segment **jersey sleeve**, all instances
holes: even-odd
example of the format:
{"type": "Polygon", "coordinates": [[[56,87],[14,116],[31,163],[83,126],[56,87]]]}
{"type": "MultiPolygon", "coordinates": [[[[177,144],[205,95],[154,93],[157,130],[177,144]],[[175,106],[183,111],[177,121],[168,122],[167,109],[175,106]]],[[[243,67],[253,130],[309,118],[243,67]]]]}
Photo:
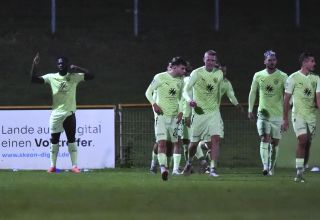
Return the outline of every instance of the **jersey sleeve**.
{"type": "Polygon", "coordinates": [[[257,75],[254,75],[253,80],[252,82],[250,91],[248,101],[249,106],[248,107],[248,112],[252,112],[253,110],[253,109],[255,102],[257,92],[258,88],[258,86],[257,75]]]}
{"type": "Polygon", "coordinates": [[[294,89],[294,81],[292,77],[289,77],[286,81],[285,89],[285,93],[292,94],[294,89]]]}
{"type": "Polygon", "coordinates": [[[235,94],[231,83],[229,82],[228,81],[227,95],[230,101],[233,105],[237,105],[239,104],[237,98],[236,99],[235,94]]]}
{"type": "Polygon", "coordinates": [[[76,83],[78,83],[84,81],[84,75],[86,74],[82,73],[72,73],[73,78],[76,83]]]}
{"type": "Polygon", "coordinates": [[[160,77],[155,76],[153,80],[147,89],[145,94],[146,96],[146,97],[151,104],[152,106],[156,101],[156,94],[154,97],[155,90],[159,87],[160,83],[159,84],[159,80],[158,78],[160,77]]]}
{"type": "Polygon", "coordinates": [[[50,81],[52,74],[46,74],[41,76],[46,84],[50,84],[50,81]]]}
{"type": "Polygon", "coordinates": [[[190,76],[189,80],[186,84],[183,89],[183,94],[182,94],[184,98],[188,103],[192,100],[193,88],[194,84],[196,83],[197,77],[197,72],[193,71],[190,76]]]}
{"type": "Polygon", "coordinates": [[[316,94],[317,93],[319,93],[320,91],[320,78],[318,75],[317,80],[316,94]]]}

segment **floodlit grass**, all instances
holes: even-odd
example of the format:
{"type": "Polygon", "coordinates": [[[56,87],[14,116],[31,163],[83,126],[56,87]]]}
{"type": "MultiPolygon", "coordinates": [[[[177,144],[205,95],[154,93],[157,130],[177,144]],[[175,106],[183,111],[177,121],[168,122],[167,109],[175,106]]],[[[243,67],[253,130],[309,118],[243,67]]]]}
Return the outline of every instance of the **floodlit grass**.
{"type": "Polygon", "coordinates": [[[320,187],[320,175],[316,173],[306,173],[307,183],[294,183],[293,179],[295,171],[291,169],[278,169],[276,175],[271,177],[263,177],[258,169],[219,169],[221,176],[217,178],[211,178],[206,175],[194,174],[189,177],[169,177],[169,181],[163,182],[159,175],[150,175],[147,170],[138,169],[117,169],[111,170],[87,172],[78,175],[70,173],[49,174],[38,171],[22,171],[16,172],[0,171],[0,219],[75,219],[79,220],[84,219],[177,219],[269,219],[319,219],[320,215],[318,207],[320,187]]]}

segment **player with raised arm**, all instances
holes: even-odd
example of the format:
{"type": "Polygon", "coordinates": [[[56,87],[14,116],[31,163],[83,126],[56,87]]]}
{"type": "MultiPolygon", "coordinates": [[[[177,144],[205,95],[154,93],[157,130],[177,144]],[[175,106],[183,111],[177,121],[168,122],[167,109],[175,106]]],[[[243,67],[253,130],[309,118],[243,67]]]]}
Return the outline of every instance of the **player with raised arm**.
{"type": "Polygon", "coordinates": [[[196,69],[191,73],[189,82],[184,87],[183,95],[186,100],[193,109],[192,111],[191,128],[191,134],[189,148],[189,156],[188,161],[184,169],[184,174],[188,176],[191,172],[193,158],[196,153],[199,141],[204,140],[211,140],[211,147],[210,176],[217,177],[216,169],[216,165],[219,155],[220,137],[223,137],[223,130],[222,121],[219,109],[220,101],[220,85],[223,79],[223,74],[221,70],[216,67],[217,63],[217,55],[215,51],[211,50],[205,52],[203,60],[205,65],[196,69]]]}
{"type": "Polygon", "coordinates": [[[276,53],[273,51],[269,50],[264,53],[264,63],[266,68],[254,74],[249,95],[248,119],[255,121],[255,117],[253,113],[253,110],[257,92],[259,93],[259,103],[257,117],[257,128],[260,139],[260,155],[263,167],[262,175],[274,175],[274,169],[279,152],[279,141],[282,136],[282,126],[283,122],[282,118],[283,114],[283,102],[285,83],[288,77],[285,73],[277,69],[277,60],[276,53]]]}
{"type": "Polygon", "coordinates": [[[294,130],[298,140],[296,151],[296,164],[297,174],[293,181],[299,182],[303,182],[305,181],[303,176],[304,168],[308,161],[312,138],[315,133],[316,125],[316,107],[320,108],[320,80],[319,76],[313,73],[316,65],[314,54],[304,52],[299,56],[299,61],[301,68],[300,70],[290,75],[286,83],[284,103],[284,113],[283,117],[284,123],[284,130],[287,130],[289,126],[288,117],[290,106],[290,102],[291,96],[293,101],[292,116],[292,122],[294,130]]]}
{"type": "Polygon", "coordinates": [[[75,143],[76,123],[76,118],[75,114],[76,108],[76,89],[79,82],[93,79],[94,77],[87,69],[74,65],[70,65],[70,69],[73,71],[80,71],[80,73],[73,73],[69,72],[69,68],[68,59],[65,57],[57,57],[57,64],[58,72],[41,75],[38,74],[37,67],[40,61],[39,53],[37,53],[33,61],[31,69],[31,83],[49,84],[51,88],[53,101],[52,102],[52,110],[50,118],[50,130],[51,136],[50,157],[51,165],[48,171],[50,173],[56,172],[57,154],[58,156],[60,136],[63,131],[65,131],[68,142],[68,150],[70,154],[72,165],[71,171],[75,173],[81,173],[77,165],[77,147],[75,143]]]}
{"type": "Polygon", "coordinates": [[[174,162],[173,171],[173,175],[180,174],[178,170],[181,158],[180,148],[178,140],[178,126],[182,118],[183,114],[181,110],[180,102],[183,84],[183,80],[182,77],[186,70],[187,63],[182,57],[174,57],[171,62],[171,66],[170,70],[155,75],[154,79],[147,89],[146,96],[152,106],[154,111],[157,115],[155,118],[155,130],[156,140],[158,143],[158,161],[159,161],[162,178],[165,182],[168,178],[167,163],[167,143],[168,141],[174,144],[173,157],[174,162]],[[156,100],[153,95],[153,91],[157,91],[156,100]]]}

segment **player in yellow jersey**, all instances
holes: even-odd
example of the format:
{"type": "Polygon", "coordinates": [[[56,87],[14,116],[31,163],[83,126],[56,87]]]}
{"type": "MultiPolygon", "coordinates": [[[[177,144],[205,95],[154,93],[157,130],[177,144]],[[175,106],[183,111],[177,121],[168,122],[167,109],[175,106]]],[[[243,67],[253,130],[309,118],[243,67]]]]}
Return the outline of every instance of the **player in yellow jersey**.
{"type": "Polygon", "coordinates": [[[215,51],[211,50],[205,52],[203,60],[205,65],[192,71],[189,82],[184,87],[183,95],[185,99],[193,109],[192,111],[191,134],[189,148],[189,158],[184,170],[184,175],[189,175],[191,172],[193,155],[195,155],[199,141],[204,140],[211,140],[211,151],[210,176],[217,177],[216,169],[216,165],[219,155],[220,137],[223,137],[223,129],[221,121],[222,121],[219,109],[220,101],[220,85],[223,79],[223,74],[220,69],[216,68],[217,62],[217,55],[215,51]]]}
{"type": "Polygon", "coordinates": [[[220,63],[219,67],[223,73],[224,76],[223,80],[221,84],[221,98],[225,95],[226,95],[232,104],[238,109],[242,112],[244,112],[243,108],[239,102],[238,101],[235,95],[232,85],[230,81],[227,77],[227,66],[224,64],[220,63]]]}
{"type": "MultiPolygon", "coordinates": [[[[238,101],[236,97],[231,83],[227,77],[227,67],[224,63],[219,63],[218,67],[220,68],[223,73],[223,81],[221,82],[220,91],[221,100],[225,94],[226,95],[232,104],[243,113],[244,113],[244,109],[238,101]]],[[[200,141],[197,148],[197,152],[195,156],[199,159],[200,157],[202,168],[204,168],[206,172],[209,172],[208,168],[206,168],[206,164],[204,160],[202,159],[201,158],[204,158],[204,154],[202,150],[207,150],[206,155],[209,159],[211,161],[209,145],[210,146],[211,146],[210,142],[202,141],[200,141]]]]}
{"type": "Polygon", "coordinates": [[[181,111],[181,106],[179,105],[182,91],[183,84],[182,75],[185,73],[187,64],[185,60],[180,57],[174,57],[171,62],[171,66],[170,70],[162,73],[156,74],[152,82],[149,86],[146,92],[146,97],[151,104],[155,113],[157,114],[155,118],[155,130],[156,140],[158,143],[158,161],[159,161],[162,178],[165,182],[168,178],[167,163],[167,142],[169,141],[174,144],[173,157],[174,161],[173,174],[178,174],[178,170],[181,158],[180,148],[178,140],[178,126],[182,118],[183,114],[181,111]],[[153,96],[154,91],[158,91],[156,97],[153,96]]]}
{"type": "Polygon", "coordinates": [[[254,75],[249,96],[248,118],[252,120],[256,119],[253,113],[253,109],[257,92],[259,93],[259,102],[257,118],[257,128],[260,138],[260,155],[263,167],[263,175],[274,175],[274,169],[279,150],[279,141],[282,135],[281,132],[283,122],[282,118],[283,112],[283,99],[286,79],[288,75],[276,68],[277,62],[276,53],[270,50],[264,53],[264,63],[266,67],[265,69],[258,72],[254,75]]]}
{"type": "Polygon", "coordinates": [[[40,76],[37,71],[37,67],[39,63],[40,59],[39,53],[37,53],[33,61],[31,69],[31,82],[43,84],[45,83],[50,85],[52,92],[53,101],[50,119],[51,147],[50,145],[50,157],[51,165],[48,171],[50,173],[56,172],[56,165],[59,148],[59,142],[61,133],[65,130],[68,142],[68,150],[70,154],[72,165],[71,171],[75,173],[81,173],[77,166],[77,147],[75,142],[76,124],[76,118],[75,114],[76,108],[76,89],[79,82],[93,79],[94,77],[87,69],[74,65],[70,65],[70,69],[73,71],[81,71],[81,73],[73,73],[69,72],[69,65],[67,57],[57,57],[57,63],[58,73],[51,73],[40,76]]]}
{"type": "Polygon", "coordinates": [[[296,150],[296,164],[297,174],[293,181],[299,182],[303,182],[305,181],[303,176],[304,168],[308,161],[312,138],[315,133],[316,125],[316,107],[320,108],[320,80],[319,76],[314,74],[316,64],[314,55],[310,53],[302,53],[299,58],[301,69],[295,73],[291,74],[286,83],[284,103],[284,113],[283,117],[284,123],[284,130],[287,130],[289,126],[288,117],[290,106],[290,102],[291,96],[293,101],[292,118],[292,122],[294,130],[298,140],[298,144],[296,150]]]}

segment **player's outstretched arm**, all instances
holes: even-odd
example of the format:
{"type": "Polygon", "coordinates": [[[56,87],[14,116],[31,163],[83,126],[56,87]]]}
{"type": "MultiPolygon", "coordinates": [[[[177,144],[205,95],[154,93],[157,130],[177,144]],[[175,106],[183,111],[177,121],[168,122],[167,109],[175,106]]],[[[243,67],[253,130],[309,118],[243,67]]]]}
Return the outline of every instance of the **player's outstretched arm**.
{"type": "Polygon", "coordinates": [[[44,79],[40,76],[37,73],[37,65],[39,64],[40,60],[39,52],[38,51],[35,57],[34,56],[33,62],[32,64],[30,73],[31,77],[31,82],[34,83],[39,83],[43,84],[44,83],[44,79]]]}
{"type": "Polygon", "coordinates": [[[84,73],[84,79],[85,81],[94,79],[94,76],[88,69],[74,65],[70,65],[70,68],[71,70],[80,71],[84,73]]]}

